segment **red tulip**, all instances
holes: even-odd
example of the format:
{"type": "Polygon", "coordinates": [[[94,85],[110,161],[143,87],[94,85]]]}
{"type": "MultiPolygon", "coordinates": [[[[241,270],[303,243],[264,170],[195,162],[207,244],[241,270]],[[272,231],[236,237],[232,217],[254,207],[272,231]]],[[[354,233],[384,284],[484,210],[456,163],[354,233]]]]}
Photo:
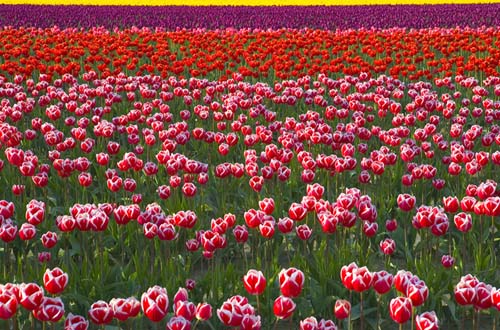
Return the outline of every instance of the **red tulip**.
{"type": "Polygon", "coordinates": [[[25,187],[24,185],[14,184],[13,186],[12,184],[12,189],[11,189],[13,194],[17,196],[18,196],[24,193],[25,189],[25,187]]]}
{"type": "Polygon", "coordinates": [[[33,225],[29,223],[23,223],[20,228],[18,234],[21,240],[30,240],[34,238],[36,234],[36,227],[33,225]]]}
{"type": "Polygon", "coordinates": [[[352,289],[358,292],[362,292],[368,290],[371,286],[373,280],[373,276],[371,272],[368,271],[367,267],[364,266],[359,268],[354,268],[352,271],[352,277],[351,281],[352,289]]]}
{"type": "Polygon", "coordinates": [[[469,214],[462,212],[458,213],[454,216],[454,221],[455,225],[459,231],[464,232],[464,233],[469,231],[472,227],[472,218],[469,214]]]}
{"type": "Polygon", "coordinates": [[[397,202],[400,209],[407,212],[413,209],[414,206],[416,201],[416,199],[414,196],[404,193],[406,194],[399,194],[397,198],[397,202]]]}
{"type": "Polygon", "coordinates": [[[295,221],[302,221],[305,217],[307,215],[307,211],[305,207],[301,204],[297,203],[292,203],[292,204],[289,209],[288,214],[291,219],[295,221]]]}
{"type": "Polygon", "coordinates": [[[293,315],[294,310],[295,312],[296,305],[291,298],[284,296],[279,296],[279,297],[275,299],[273,306],[273,311],[275,315],[278,319],[286,319],[293,315]]]}
{"type": "Polygon", "coordinates": [[[145,237],[149,239],[153,239],[156,235],[157,236],[158,231],[158,227],[155,223],[149,222],[148,222],[143,225],[143,232],[145,237]]]}
{"type": "Polygon", "coordinates": [[[260,316],[256,315],[248,314],[244,314],[241,322],[240,329],[243,330],[257,330],[261,329],[261,320],[260,316]]]}
{"type": "Polygon", "coordinates": [[[282,269],[278,276],[279,278],[280,290],[283,296],[288,297],[295,297],[299,296],[302,290],[304,283],[305,278],[303,272],[297,269],[292,267],[287,269],[282,269]]]}
{"type": "Polygon", "coordinates": [[[32,200],[27,204],[26,209],[25,219],[31,224],[36,226],[40,224],[44,220],[45,216],[45,203],[41,201],[33,200],[32,200]]]}
{"type": "Polygon", "coordinates": [[[191,323],[183,317],[181,316],[173,316],[168,322],[166,328],[168,330],[190,330],[191,328],[191,323]]]}
{"type": "Polygon", "coordinates": [[[192,197],[196,194],[197,190],[196,186],[192,183],[190,182],[184,183],[182,190],[183,194],[187,197],[192,197]]]}
{"type": "Polygon", "coordinates": [[[321,199],[324,193],[325,189],[323,186],[317,183],[315,183],[311,185],[307,185],[307,195],[310,196],[314,197],[317,200],[321,199]]]}
{"type": "Polygon", "coordinates": [[[268,215],[272,214],[275,208],[275,204],[273,199],[271,198],[264,198],[263,200],[259,201],[259,207],[261,211],[268,215]]]}
{"type": "Polygon", "coordinates": [[[174,309],[175,311],[175,304],[180,301],[188,301],[189,297],[188,297],[189,295],[187,289],[180,287],[177,291],[173,299],[174,309]]]}
{"type": "Polygon", "coordinates": [[[5,320],[9,319],[15,315],[17,311],[18,301],[16,295],[12,292],[4,290],[0,290],[0,319],[4,319],[5,320]]]}
{"type": "Polygon", "coordinates": [[[254,295],[259,295],[263,293],[266,287],[267,282],[262,272],[251,268],[243,278],[243,283],[245,288],[249,294],[254,295]]]}
{"type": "Polygon", "coordinates": [[[318,322],[316,318],[312,316],[300,321],[300,330],[318,330],[318,322]]]}
{"type": "Polygon", "coordinates": [[[78,175],[79,184],[83,187],[89,187],[92,183],[93,179],[91,173],[85,172],[83,172],[78,175]]]}
{"type": "Polygon", "coordinates": [[[266,238],[271,238],[274,236],[275,232],[275,221],[273,220],[264,220],[259,226],[259,230],[262,236],[266,238]]]}
{"type": "Polygon", "coordinates": [[[113,320],[114,314],[113,308],[105,301],[100,300],[92,304],[88,312],[88,315],[91,321],[97,325],[101,325],[108,324],[113,320]]]}
{"type": "Polygon", "coordinates": [[[44,286],[47,291],[52,294],[59,294],[63,292],[66,287],[68,283],[68,274],[63,272],[60,268],[57,267],[51,270],[46,268],[43,278],[44,286]]]}
{"type": "Polygon", "coordinates": [[[180,316],[189,321],[193,320],[196,314],[196,307],[193,302],[187,301],[177,301],[174,305],[174,313],[176,316],[180,316]]]}
{"type": "Polygon", "coordinates": [[[394,286],[396,290],[404,294],[406,294],[407,288],[409,284],[411,279],[413,278],[413,274],[411,272],[403,270],[401,270],[397,272],[397,273],[394,277],[394,286]]]}
{"type": "Polygon", "coordinates": [[[40,263],[42,263],[49,262],[51,259],[51,253],[49,252],[39,252],[38,255],[38,259],[40,263]]]}
{"type": "Polygon", "coordinates": [[[285,234],[291,232],[293,229],[294,225],[294,221],[288,217],[283,217],[285,218],[280,218],[278,221],[278,228],[280,232],[285,234]]]}
{"type": "Polygon", "coordinates": [[[372,285],[375,291],[379,294],[384,294],[388,292],[389,292],[392,287],[394,282],[394,278],[393,275],[384,270],[376,272],[373,273],[373,280],[372,285]]]}
{"type": "Polygon", "coordinates": [[[454,196],[449,196],[447,197],[443,197],[443,207],[445,211],[446,212],[450,213],[454,213],[458,210],[459,204],[458,198],[454,196]]]}
{"type": "Polygon", "coordinates": [[[491,180],[487,180],[486,182],[482,182],[477,188],[476,194],[480,200],[484,200],[488,198],[493,196],[496,190],[497,185],[495,181],[491,180]]]}
{"type": "Polygon", "coordinates": [[[351,305],[349,301],[340,299],[336,301],[334,308],[334,314],[337,319],[341,320],[346,318],[349,317],[351,310],[351,305]]]}
{"type": "Polygon", "coordinates": [[[432,312],[425,312],[421,314],[416,316],[415,320],[416,330],[435,330],[439,329],[439,321],[434,311],[430,311],[432,312]]]}
{"type": "Polygon", "coordinates": [[[57,234],[55,232],[51,232],[49,231],[42,235],[41,238],[42,243],[45,248],[49,249],[53,247],[57,244],[58,238],[57,234]]]}
{"type": "Polygon", "coordinates": [[[412,279],[408,285],[406,293],[406,296],[411,299],[412,305],[412,306],[417,307],[421,305],[425,302],[428,297],[429,291],[425,283],[426,282],[424,282],[420,280],[412,279]]]}
{"type": "Polygon", "coordinates": [[[476,286],[475,288],[476,292],[476,298],[474,303],[474,307],[478,309],[487,309],[491,307],[492,305],[491,293],[493,289],[491,285],[486,284],[482,282],[479,282],[476,286]]]}
{"type": "Polygon", "coordinates": [[[45,297],[41,305],[40,305],[35,309],[33,310],[33,314],[35,318],[43,322],[57,322],[61,319],[64,314],[64,305],[62,301],[59,297],[55,298],[45,297]]]}
{"type": "Polygon", "coordinates": [[[374,222],[367,221],[363,221],[363,233],[368,237],[372,237],[377,233],[378,229],[378,223],[374,222]]]}
{"type": "Polygon", "coordinates": [[[307,240],[311,237],[312,233],[312,229],[307,226],[307,224],[303,224],[301,225],[296,227],[296,233],[298,238],[305,241],[306,240],[307,240]]]}
{"type": "Polygon", "coordinates": [[[178,236],[177,232],[176,234],[175,226],[171,224],[165,223],[163,223],[158,227],[157,234],[160,240],[166,240],[168,241],[176,239],[178,236]]]}
{"type": "Polygon", "coordinates": [[[410,299],[406,297],[398,297],[394,298],[390,301],[389,310],[391,318],[396,322],[400,324],[407,322],[410,318],[412,313],[412,304],[410,299]]]}
{"type": "Polygon", "coordinates": [[[395,231],[396,230],[398,225],[397,224],[397,220],[395,219],[390,219],[386,221],[386,230],[389,232],[395,231]]]}
{"type": "Polygon", "coordinates": [[[123,322],[132,317],[137,316],[141,308],[140,303],[136,298],[131,297],[126,299],[122,298],[114,298],[110,300],[109,305],[112,308],[114,317],[119,320],[123,322]]]}
{"type": "Polygon", "coordinates": [[[500,289],[494,288],[492,288],[491,293],[491,298],[492,306],[496,308],[499,312],[500,310],[500,289]]]}
{"type": "Polygon", "coordinates": [[[249,183],[250,187],[256,192],[260,192],[262,189],[264,182],[264,178],[261,176],[254,176],[250,179],[249,183]]]}
{"type": "Polygon", "coordinates": [[[154,322],[158,322],[162,320],[166,315],[168,311],[168,307],[169,303],[168,297],[166,289],[159,286],[153,286],[144,293],[141,298],[141,303],[142,309],[144,313],[150,320],[154,322]]]}
{"type": "Polygon", "coordinates": [[[449,268],[453,266],[455,262],[455,260],[452,256],[448,255],[443,255],[441,259],[441,263],[445,268],[449,268]]]}
{"type": "Polygon", "coordinates": [[[108,179],[107,180],[107,186],[109,190],[113,192],[117,192],[121,189],[123,181],[120,177],[116,175],[108,179]]]}
{"type": "Polygon", "coordinates": [[[198,320],[205,321],[211,318],[212,316],[212,308],[210,304],[206,303],[200,303],[197,305],[196,312],[196,317],[198,320]]]}
{"type": "Polygon", "coordinates": [[[379,243],[382,252],[386,255],[391,255],[394,253],[396,246],[395,241],[389,238],[387,238],[379,243]]]}
{"type": "Polygon", "coordinates": [[[329,320],[321,319],[318,324],[318,330],[336,330],[338,329],[334,322],[331,320],[329,320]]]}
{"type": "Polygon", "coordinates": [[[33,310],[42,304],[44,297],[44,291],[40,286],[35,283],[31,283],[25,284],[24,283],[19,286],[19,302],[25,309],[29,310],[33,310]]]}
{"type": "Polygon", "coordinates": [[[71,313],[69,313],[65,320],[64,327],[65,330],[88,330],[89,324],[89,322],[82,316],[78,315],[74,315],[71,313]]]}
{"type": "Polygon", "coordinates": [[[245,243],[248,239],[248,231],[245,226],[241,225],[236,225],[233,230],[233,234],[235,237],[236,242],[241,243],[245,243]]]}
{"type": "Polygon", "coordinates": [[[225,326],[234,327],[241,325],[241,322],[243,318],[243,315],[240,304],[236,302],[227,301],[223,303],[220,309],[217,309],[217,315],[219,319],[225,326]]]}
{"type": "Polygon", "coordinates": [[[495,217],[496,217],[500,216],[500,196],[496,196],[494,197],[489,197],[485,199],[483,204],[484,206],[484,214],[488,216],[495,217]]]}
{"type": "Polygon", "coordinates": [[[475,304],[477,298],[476,291],[476,287],[479,283],[477,279],[471,275],[467,275],[462,277],[460,281],[456,286],[454,290],[455,299],[459,305],[470,305],[475,304]]]}

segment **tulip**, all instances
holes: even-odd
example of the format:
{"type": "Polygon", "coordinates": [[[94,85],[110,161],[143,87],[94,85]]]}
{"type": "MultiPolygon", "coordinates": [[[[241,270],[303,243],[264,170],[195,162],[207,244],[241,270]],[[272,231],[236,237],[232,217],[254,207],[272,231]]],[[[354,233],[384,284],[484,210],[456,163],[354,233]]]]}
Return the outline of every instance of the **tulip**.
{"type": "Polygon", "coordinates": [[[45,297],[42,303],[32,312],[35,318],[43,322],[57,322],[61,319],[64,314],[64,305],[62,301],[59,297],[55,298],[45,297]]]}
{"type": "Polygon", "coordinates": [[[11,318],[16,314],[18,305],[18,301],[16,295],[12,292],[4,290],[0,290],[0,319],[2,319],[6,320],[11,318]]]}
{"type": "Polygon", "coordinates": [[[166,316],[168,309],[169,302],[167,292],[164,288],[157,286],[153,286],[148,289],[141,297],[141,305],[143,313],[153,322],[159,322],[166,316]]]}
{"type": "Polygon", "coordinates": [[[400,209],[404,211],[408,212],[413,209],[414,206],[416,201],[415,197],[411,195],[407,194],[399,194],[397,198],[397,203],[400,209]]]}
{"type": "Polygon", "coordinates": [[[263,293],[266,287],[267,282],[262,272],[251,268],[243,278],[243,283],[245,288],[249,294],[254,295],[259,295],[263,293]]]}
{"type": "Polygon", "coordinates": [[[225,301],[219,310],[217,308],[217,315],[220,321],[226,326],[235,327],[240,326],[243,318],[243,314],[241,310],[241,305],[236,302],[225,301]]]}
{"type": "Polygon", "coordinates": [[[63,292],[66,287],[68,283],[68,274],[62,271],[60,268],[57,267],[51,270],[46,268],[43,278],[44,286],[47,291],[52,294],[59,294],[63,292]]]}
{"type": "Polygon", "coordinates": [[[393,298],[390,302],[389,306],[389,310],[391,318],[397,323],[402,324],[406,322],[410,319],[412,312],[412,304],[410,299],[406,297],[396,297],[398,298],[393,298]]]}
{"type": "Polygon", "coordinates": [[[388,271],[381,270],[383,271],[375,272],[373,274],[373,280],[372,285],[374,289],[377,293],[381,295],[386,293],[389,292],[393,285],[394,279],[393,275],[387,272],[388,271]]]}
{"type": "Polygon", "coordinates": [[[168,330],[189,330],[191,329],[191,325],[190,321],[181,316],[173,316],[168,322],[166,328],[168,330]]]}
{"type": "Polygon", "coordinates": [[[340,299],[336,301],[334,308],[334,314],[337,319],[341,320],[346,318],[349,317],[351,310],[351,305],[349,301],[340,299]]]}
{"type": "Polygon", "coordinates": [[[42,235],[41,238],[42,243],[45,248],[49,249],[53,247],[57,244],[58,238],[57,234],[55,232],[51,232],[49,231],[42,235]]]}
{"type": "Polygon", "coordinates": [[[194,305],[194,303],[187,301],[177,301],[174,305],[174,313],[176,316],[180,316],[189,321],[193,320],[196,314],[196,305],[194,305]]]}
{"type": "Polygon", "coordinates": [[[280,290],[283,296],[293,298],[299,296],[302,290],[304,283],[305,278],[303,272],[293,267],[286,269],[282,269],[278,275],[280,287],[280,290]]]}
{"type": "Polygon", "coordinates": [[[88,315],[91,321],[97,325],[101,325],[108,324],[113,320],[114,314],[114,309],[107,302],[100,300],[92,304],[88,312],[88,315]]]}
{"type": "Polygon", "coordinates": [[[212,316],[212,308],[210,304],[206,303],[199,303],[196,308],[196,317],[198,320],[205,321],[211,318],[212,316]]]}
{"type": "Polygon", "coordinates": [[[284,296],[279,296],[279,297],[275,299],[273,306],[273,311],[275,315],[278,319],[286,319],[293,315],[294,310],[295,312],[296,305],[291,298],[284,296]]]}
{"type": "Polygon", "coordinates": [[[439,321],[434,311],[430,311],[432,312],[425,312],[421,314],[416,316],[415,320],[416,330],[435,330],[439,329],[439,321]]]}
{"type": "Polygon", "coordinates": [[[89,322],[82,316],[78,315],[74,315],[71,313],[69,313],[65,320],[64,327],[65,330],[88,330],[89,326],[89,322]]]}
{"type": "Polygon", "coordinates": [[[455,261],[455,260],[452,256],[448,255],[443,255],[441,259],[441,264],[446,268],[450,268],[454,265],[455,261]]]}
{"type": "Polygon", "coordinates": [[[42,288],[35,283],[31,283],[25,284],[24,283],[19,286],[19,303],[26,309],[30,311],[34,310],[42,304],[44,299],[44,292],[42,288]]]}
{"type": "Polygon", "coordinates": [[[114,317],[120,321],[123,322],[132,317],[136,317],[140,310],[140,302],[135,298],[131,297],[126,299],[122,298],[114,298],[110,300],[109,305],[112,308],[114,317]]]}

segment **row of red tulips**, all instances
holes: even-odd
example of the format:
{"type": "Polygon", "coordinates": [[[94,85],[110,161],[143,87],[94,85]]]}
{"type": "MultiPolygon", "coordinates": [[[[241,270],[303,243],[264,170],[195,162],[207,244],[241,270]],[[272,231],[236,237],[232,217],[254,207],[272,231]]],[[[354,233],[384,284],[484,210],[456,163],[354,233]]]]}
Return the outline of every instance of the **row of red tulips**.
{"type": "MultiPolygon", "coordinates": [[[[371,272],[365,267],[358,267],[354,262],[342,268],[340,276],[347,289],[362,293],[372,287],[379,295],[387,294],[393,287],[403,295],[390,300],[389,309],[390,316],[397,323],[405,323],[414,316],[414,309],[424,303],[429,293],[424,282],[408,271],[399,271],[395,276],[385,271],[371,272]]],[[[109,324],[114,318],[121,322],[125,322],[130,318],[135,318],[142,309],[145,316],[154,322],[159,322],[167,316],[169,307],[169,299],[166,289],[155,285],[142,295],[140,303],[135,297],[125,298],[114,298],[108,303],[101,300],[92,304],[87,314],[93,323],[99,325],[109,324]]],[[[46,296],[43,289],[35,283],[17,285],[9,283],[0,286],[0,318],[9,320],[16,314],[18,305],[33,313],[34,317],[43,322],[58,322],[65,314],[64,304],[60,298],[46,296]]],[[[192,320],[196,318],[197,322],[209,320],[212,316],[212,308],[210,304],[204,303],[195,304],[189,300],[188,290],[194,289],[194,281],[188,280],[189,289],[179,288],[173,299],[173,315],[167,323],[167,329],[190,329],[192,320]]],[[[470,274],[461,278],[460,282],[456,285],[454,295],[460,305],[474,305],[477,309],[494,308],[500,310],[500,290],[491,287],[470,274]]],[[[260,317],[254,307],[249,304],[248,298],[238,295],[227,299],[217,311],[217,315],[223,324],[242,329],[260,329],[261,325],[260,317]]],[[[281,270],[279,277],[281,295],[274,301],[273,310],[277,320],[290,318],[297,306],[292,299],[300,295],[304,284],[304,273],[295,268],[281,270]]],[[[58,268],[46,270],[43,280],[45,290],[52,295],[58,295],[64,290],[68,282],[68,275],[58,268]]],[[[252,269],[243,277],[243,283],[248,295],[260,296],[266,288],[267,282],[262,272],[252,269]]],[[[415,318],[416,328],[430,330],[439,328],[439,321],[434,312],[425,312],[415,318]]],[[[300,322],[300,329],[308,330],[321,329],[337,329],[336,325],[330,320],[317,321],[315,317],[308,317],[300,322]]],[[[84,317],[69,313],[65,319],[65,329],[71,330],[75,329],[80,330],[88,329],[89,323],[84,317]]],[[[338,320],[349,318],[352,306],[348,300],[340,299],[336,301],[333,313],[338,320]]]]}
{"type": "Polygon", "coordinates": [[[48,29],[24,28],[5,28],[0,30],[0,41],[3,45],[1,70],[11,75],[20,74],[30,76],[35,72],[61,76],[66,73],[80,75],[93,69],[98,71],[103,78],[123,72],[136,73],[140,75],[154,73],[167,77],[172,74],[196,77],[210,76],[225,79],[237,71],[247,77],[274,77],[281,79],[322,73],[356,75],[363,71],[378,75],[384,73],[393,77],[407,77],[411,80],[428,79],[456,74],[467,74],[480,71],[484,76],[497,74],[498,42],[498,28],[460,28],[452,29],[438,28],[415,30],[397,28],[382,30],[378,29],[342,30],[335,31],[307,29],[255,30],[246,29],[238,30],[231,29],[210,31],[202,30],[183,30],[168,32],[161,29],[137,28],[110,31],[102,28],[94,28],[87,30],[54,28],[48,29]]]}

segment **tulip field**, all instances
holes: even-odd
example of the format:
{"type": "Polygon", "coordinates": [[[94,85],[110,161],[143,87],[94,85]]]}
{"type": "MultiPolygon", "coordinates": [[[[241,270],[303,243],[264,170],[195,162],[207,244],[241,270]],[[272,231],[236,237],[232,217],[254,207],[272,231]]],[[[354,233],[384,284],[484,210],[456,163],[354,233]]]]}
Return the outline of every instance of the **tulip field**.
{"type": "Polygon", "coordinates": [[[366,329],[500,329],[500,22],[500,4],[476,5],[344,7],[101,7],[0,5],[0,330],[251,329],[349,330],[366,329]]]}

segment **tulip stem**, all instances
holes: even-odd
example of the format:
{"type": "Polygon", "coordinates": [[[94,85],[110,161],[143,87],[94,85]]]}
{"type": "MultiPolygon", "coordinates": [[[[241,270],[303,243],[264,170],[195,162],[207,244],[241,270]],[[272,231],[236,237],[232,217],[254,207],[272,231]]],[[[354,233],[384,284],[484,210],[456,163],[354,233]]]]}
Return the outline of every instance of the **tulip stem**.
{"type": "Polygon", "coordinates": [[[478,329],[476,327],[476,319],[475,310],[473,310],[472,317],[472,329],[474,330],[478,329]]]}
{"type": "Polygon", "coordinates": [[[279,318],[276,318],[275,322],[274,323],[273,330],[276,330],[277,329],[277,325],[279,320],[279,318]]]}
{"type": "Polygon", "coordinates": [[[399,325],[399,330],[403,330],[403,325],[401,322],[399,325]]]}
{"type": "Polygon", "coordinates": [[[376,330],[379,330],[380,326],[380,320],[381,316],[380,307],[381,299],[381,295],[377,293],[376,295],[377,301],[377,317],[376,330]]]}
{"type": "Polygon", "coordinates": [[[360,329],[364,329],[364,323],[363,306],[363,292],[360,292],[360,329]]]}
{"type": "Polygon", "coordinates": [[[492,265],[495,269],[496,267],[496,260],[495,243],[495,224],[494,217],[492,214],[491,220],[491,224],[490,229],[492,234],[492,238],[490,239],[492,258],[492,265]]]}
{"type": "Polygon", "coordinates": [[[260,315],[260,303],[259,296],[257,293],[256,297],[257,311],[260,315]]]}
{"type": "Polygon", "coordinates": [[[480,309],[476,309],[477,317],[477,321],[476,323],[477,329],[480,329],[480,309]]]}
{"type": "Polygon", "coordinates": [[[465,268],[467,263],[466,260],[466,246],[465,233],[462,233],[462,262],[463,268],[464,266],[463,272],[466,272],[466,268],[465,268]]]}
{"type": "Polygon", "coordinates": [[[3,255],[4,255],[3,270],[3,277],[6,281],[7,279],[7,270],[8,258],[7,251],[8,243],[6,242],[4,242],[3,255]]]}
{"type": "MultiPolygon", "coordinates": [[[[348,318],[348,330],[351,330],[351,313],[349,313],[348,318]]],[[[351,303],[352,299],[352,290],[349,290],[349,300],[351,303]]]]}
{"type": "Polygon", "coordinates": [[[411,312],[411,330],[413,330],[414,322],[415,309],[416,308],[412,307],[411,312]]]}

